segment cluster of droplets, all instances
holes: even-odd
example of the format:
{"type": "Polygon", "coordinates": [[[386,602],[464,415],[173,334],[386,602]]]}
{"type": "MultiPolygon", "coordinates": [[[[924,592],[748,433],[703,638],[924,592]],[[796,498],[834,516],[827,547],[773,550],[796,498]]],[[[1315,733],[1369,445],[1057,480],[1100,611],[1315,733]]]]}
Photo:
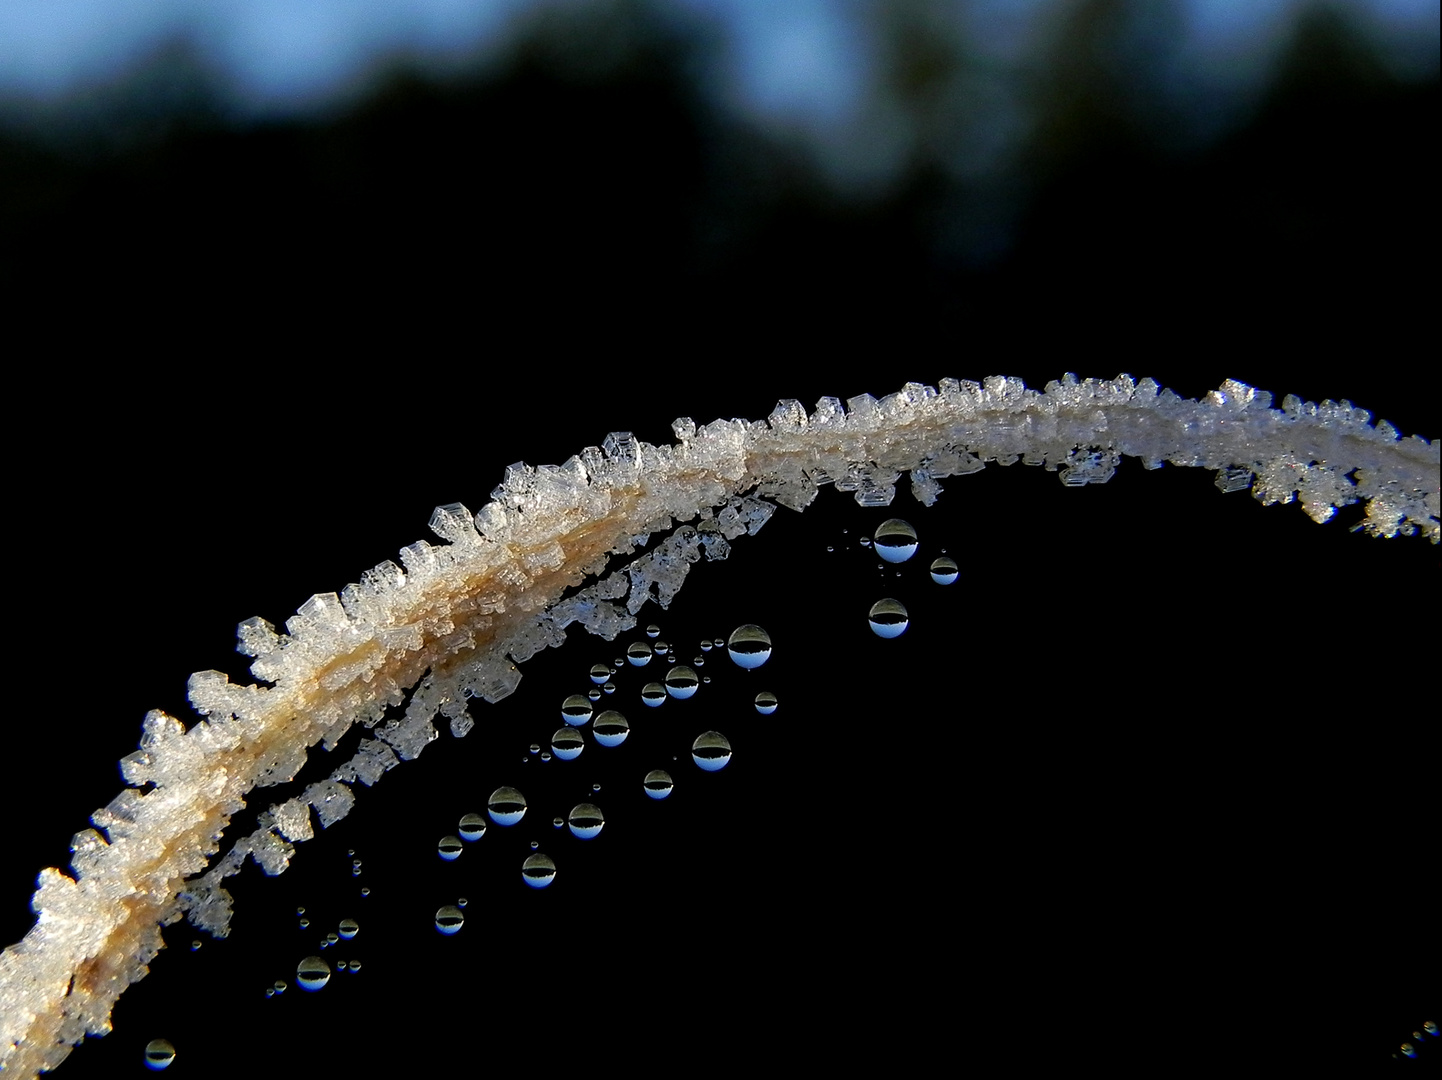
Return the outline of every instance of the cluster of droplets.
{"type": "MultiPolygon", "coordinates": [[[[908,522],[898,517],[881,522],[873,537],[862,536],[858,542],[864,548],[872,549],[883,562],[877,568],[886,570],[886,564],[895,565],[905,563],[917,553],[920,543],[916,529],[908,522]]],[[[901,636],[910,626],[910,612],[898,598],[888,596],[875,600],[867,614],[869,627],[878,637],[890,639],[901,636]]],[[[958,563],[943,552],[930,563],[929,571],[932,581],[939,585],[951,585],[959,579],[958,563]]],[[[834,546],[828,546],[827,551],[834,551],[834,546]]],[[[901,572],[897,571],[896,576],[901,578],[901,572]]]]}
{"type": "MultiPolygon", "coordinates": [[[[1412,1031],[1410,1040],[1402,1042],[1397,1051],[1392,1054],[1393,1058],[1405,1058],[1417,1061],[1421,1055],[1419,1051],[1428,1046],[1439,1037],[1439,1027],[1435,1021],[1428,1020],[1422,1024],[1420,1029],[1412,1031]]],[[[1429,1057],[1436,1055],[1432,1053],[1428,1053],[1429,1057]]]]}

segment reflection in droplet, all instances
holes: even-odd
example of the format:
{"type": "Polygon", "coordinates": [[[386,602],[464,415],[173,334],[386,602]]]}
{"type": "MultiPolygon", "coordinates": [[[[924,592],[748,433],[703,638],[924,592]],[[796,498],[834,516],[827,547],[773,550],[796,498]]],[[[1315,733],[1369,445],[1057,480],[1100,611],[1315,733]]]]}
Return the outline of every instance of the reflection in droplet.
{"type": "Polygon", "coordinates": [[[612,673],[612,669],[607,665],[603,663],[594,664],[590,671],[590,677],[592,682],[598,685],[605,683],[610,677],[612,673]]]}
{"type": "Polygon", "coordinates": [[[464,815],[460,820],[458,826],[458,832],[461,839],[468,842],[473,842],[483,837],[488,827],[484,816],[473,812],[464,815]]]}
{"type": "Polygon", "coordinates": [[[584,748],[584,740],[580,732],[573,728],[563,727],[552,734],[551,747],[556,756],[562,760],[573,760],[580,755],[584,748]]]}
{"type": "Polygon", "coordinates": [[[918,546],[918,538],[914,528],[907,522],[901,519],[887,519],[877,530],[875,536],[875,550],[878,556],[890,563],[898,563],[906,561],[914,555],[918,546]]]}
{"type": "Polygon", "coordinates": [[[688,699],[695,694],[699,685],[699,679],[696,673],[689,665],[678,665],[667,672],[665,679],[666,692],[672,697],[679,699],[688,699]]]}
{"type": "Polygon", "coordinates": [[[592,730],[594,738],[600,746],[613,747],[621,745],[629,734],[629,723],[623,714],[614,710],[606,710],[595,719],[592,730]]]}
{"type": "Polygon", "coordinates": [[[347,967],[349,972],[352,973],[358,972],[361,968],[361,961],[353,959],[349,961],[347,967]]]}
{"type": "Polygon", "coordinates": [[[673,788],[673,781],[669,773],[663,770],[657,769],[647,773],[643,783],[644,789],[650,798],[659,800],[668,797],[673,788]]]}
{"type": "Polygon", "coordinates": [[[959,569],[957,563],[949,557],[942,556],[934,560],[930,567],[930,573],[932,580],[938,584],[947,585],[954,583],[959,575],[959,569]]]}
{"type": "Polygon", "coordinates": [[[648,625],[645,631],[646,634],[649,638],[654,639],[659,636],[660,628],[658,625],[653,623],[648,625]]]}
{"type": "Polygon", "coordinates": [[[653,654],[650,645],[645,642],[637,641],[628,646],[626,658],[632,666],[643,666],[649,663],[653,654]]]}
{"type": "Polygon", "coordinates": [[[309,956],[301,961],[297,969],[297,983],[302,989],[312,992],[319,990],[326,985],[330,978],[331,973],[328,965],[320,956],[309,956]]]}
{"type": "Polygon", "coordinates": [[[646,705],[652,707],[660,706],[666,699],[667,695],[665,686],[659,682],[650,682],[645,685],[641,692],[642,701],[646,705]]]}
{"type": "Polygon", "coordinates": [[[151,1041],[146,1045],[144,1058],[146,1066],[152,1070],[158,1071],[166,1069],[173,1061],[175,1057],[175,1049],[172,1043],[165,1039],[156,1039],[151,1041]]]}
{"type": "Polygon", "coordinates": [[[898,601],[892,598],[885,598],[878,601],[871,607],[868,617],[871,628],[878,636],[885,638],[895,638],[902,634],[909,626],[909,616],[905,607],[898,601]]]}
{"type": "Polygon", "coordinates": [[[601,833],[605,820],[602,811],[591,803],[582,803],[577,805],[570,811],[568,822],[570,833],[581,839],[592,839],[601,833]]]}
{"type": "Polygon", "coordinates": [[[353,939],[358,934],[359,926],[357,921],[351,918],[341,919],[338,925],[338,932],[340,937],[347,940],[353,939]]]}
{"type": "Polygon", "coordinates": [[[757,712],[763,715],[769,715],[775,712],[779,704],[776,695],[769,691],[762,691],[756,695],[754,702],[757,712]]]}
{"type": "Polygon", "coordinates": [[[718,732],[708,731],[698,736],[692,747],[693,760],[702,770],[713,772],[724,768],[729,762],[732,751],[728,740],[718,732]]]}
{"type": "Polygon", "coordinates": [[[772,641],[767,632],[760,626],[753,624],[743,624],[735,629],[727,639],[727,649],[732,660],[739,666],[746,669],[754,669],[764,664],[771,657],[772,641]]]}
{"type": "Polygon", "coordinates": [[[458,858],[462,850],[462,842],[457,836],[448,835],[441,838],[437,848],[440,858],[447,861],[453,861],[458,858]]]}
{"type": "Polygon", "coordinates": [[[1423,1023],[1423,1029],[1426,1034],[1432,1037],[1439,1037],[1439,1029],[1437,1023],[1429,1020],[1423,1023]]]}
{"type": "Polygon", "coordinates": [[[536,853],[527,857],[523,864],[522,871],[523,879],[527,885],[536,888],[543,888],[552,883],[556,875],[556,867],[554,862],[550,857],[540,853],[536,853]]]}
{"type": "Polygon", "coordinates": [[[497,825],[512,826],[521,821],[525,814],[527,806],[524,796],[515,788],[503,785],[494,791],[488,801],[488,814],[497,825]]]}
{"type": "Polygon", "coordinates": [[[669,653],[670,647],[667,642],[658,640],[653,647],[655,654],[661,656],[665,656],[669,653]]]}
{"type": "Polygon", "coordinates": [[[459,907],[452,905],[447,905],[438,909],[435,918],[435,925],[438,931],[447,935],[455,934],[464,925],[464,916],[459,907]]]}

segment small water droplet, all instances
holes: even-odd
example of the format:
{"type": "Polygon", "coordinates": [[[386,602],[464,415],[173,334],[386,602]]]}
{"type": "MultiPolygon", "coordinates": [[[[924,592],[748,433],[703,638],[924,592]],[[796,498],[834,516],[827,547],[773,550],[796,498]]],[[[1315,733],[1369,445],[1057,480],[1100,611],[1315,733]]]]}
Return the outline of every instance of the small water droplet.
{"type": "Polygon", "coordinates": [[[602,690],[606,695],[614,694],[617,688],[614,683],[608,682],[602,686],[602,690]]]}
{"type": "Polygon", "coordinates": [[[359,925],[357,921],[351,918],[341,919],[338,925],[338,932],[341,938],[348,940],[353,939],[359,933],[359,925]]]}
{"type": "Polygon", "coordinates": [[[658,640],[653,647],[655,654],[661,656],[666,656],[669,652],[670,647],[667,642],[658,640]]]}
{"type": "Polygon", "coordinates": [[[661,631],[659,626],[653,623],[648,625],[645,632],[648,637],[654,639],[659,636],[661,631]]]}
{"type": "Polygon", "coordinates": [[[488,801],[488,813],[492,821],[499,825],[511,826],[520,822],[526,813],[527,805],[524,797],[517,789],[507,786],[501,786],[494,791],[488,801]]]}
{"type": "Polygon", "coordinates": [[[457,836],[448,835],[441,838],[437,848],[440,858],[447,861],[453,861],[458,858],[462,850],[462,842],[457,836]]]}
{"type": "Polygon", "coordinates": [[[775,712],[779,704],[776,695],[769,691],[762,691],[756,695],[754,702],[757,712],[763,715],[769,715],[775,712]]]}
{"type": "Polygon", "coordinates": [[[588,692],[586,696],[591,702],[595,702],[599,701],[602,695],[600,688],[594,688],[588,692]]]}
{"type": "Polygon", "coordinates": [[[693,760],[704,771],[713,772],[724,768],[729,762],[732,751],[728,740],[718,732],[708,731],[699,735],[693,744],[692,751],[693,760]]]}
{"type": "Polygon", "coordinates": [[[900,636],[909,626],[909,615],[905,607],[898,601],[892,598],[882,598],[871,607],[868,617],[869,623],[874,633],[883,638],[894,638],[900,636]]]}
{"type": "Polygon", "coordinates": [[[746,669],[756,669],[768,661],[772,651],[772,641],[767,632],[760,626],[753,624],[743,624],[735,629],[726,640],[728,652],[732,660],[739,666],[746,669]]]}
{"type": "Polygon", "coordinates": [[[468,842],[473,842],[483,837],[487,829],[486,819],[480,814],[472,812],[464,815],[458,823],[458,831],[461,839],[468,842]]]}
{"type": "Polygon", "coordinates": [[[930,567],[930,573],[933,581],[942,585],[948,585],[954,583],[959,575],[959,568],[953,559],[943,556],[934,560],[930,567]]]}
{"type": "Polygon", "coordinates": [[[694,695],[699,685],[699,680],[696,673],[689,665],[678,665],[667,673],[665,680],[666,691],[672,697],[679,699],[687,699],[694,695]]]}
{"type": "Polygon", "coordinates": [[[609,666],[603,663],[596,663],[590,670],[590,677],[592,682],[599,686],[610,678],[612,670],[609,666]]]}
{"type": "Polygon", "coordinates": [[[599,746],[612,747],[621,745],[629,734],[629,723],[622,713],[614,710],[606,710],[597,716],[592,727],[594,737],[599,746]]]}
{"type": "Polygon", "coordinates": [[[644,790],[649,797],[656,800],[665,799],[671,792],[673,788],[673,781],[669,773],[663,770],[656,769],[648,772],[643,781],[644,790]]]}
{"type": "Polygon", "coordinates": [[[641,692],[641,697],[644,704],[651,707],[657,707],[665,702],[667,695],[665,686],[659,682],[646,683],[641,692]]]}
{"type": "Polygon", "coordinates": [[[165,1039],[156,1039],[150,1041],[145,1048],[144,1060],[148,1069],[159,1071],[168,1068],[175,1058],[176,1051],[172,1043],[165,1039]]]}
{"type": "Polygon", "coordinates": [[[534,888],[543,888],[551,884],[557,873],[554,861],[547,855],[536,853],[527,857],[522,866],[522,877],[527,885],[534,888]]]}
{"type": "Polygon", "coordinates": [[[589,803],[581,803],[572,808],[568,817],[568,824],[571,833],[582,840],[594,839],[602,831],[605,822],[604,815],[598,807],[589,803]]]}
{"type": "Polygon", "coordinates": [[[357,973],[361,968],[361,962],[358,960],[350,960],[347,966],[350,973],[357,973]]]}
{"type": "Polygon", "coordinates": [[[330,978],[330,969],[327,963],[319,956],[309,956],[302,960],[297,968],[297,984],[304,990],[311,992],[317,991],[326,985],[330,978]]]}

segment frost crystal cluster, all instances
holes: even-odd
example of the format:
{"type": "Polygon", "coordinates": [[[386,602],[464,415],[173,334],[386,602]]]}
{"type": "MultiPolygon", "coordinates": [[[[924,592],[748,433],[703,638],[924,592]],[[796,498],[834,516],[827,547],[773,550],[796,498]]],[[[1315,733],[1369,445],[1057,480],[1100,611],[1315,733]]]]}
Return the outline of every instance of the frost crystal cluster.
{"type": "Polygon", "coordinates": [[[802,511],[825,483],[850,492],[864,506],[887,506],[903,473],[920,502],[933,504],[945,478],[979,470],[993,460],[1046,466],[1069,485],[1105,482],[1124,453],[1154,468],[1165,462],[1216,469],[1224,491],[1249,486],[1264,503],[1299,501],[1314,520],[1327,521],[1338,506],[1366,500],[1365,530],[1383,538],[1417,532],[1439,541],[1439,446],[1399,433],[1346,402],[1303,403],[1290,396],[1275,410],[1269,395],[1231,380],[1199,401],[1184,400],[1149,380],[1080,381],[1070,375],[1037,393],[1013,378],[914,384],[884,398],[823,399],[809,415],[797,401],[782,401],[765,421],[675,422],[676,444],[656,448],[619,432],[558,466],[513,465],[479,513],[457,503],[437,508],[429,525],[445,543],[416,542],[339,592],[313,595],[280,630],[259,617],[239,625],[239,649],[254,658],[255,685],[236,685],[214,670],[192,675],[188,697],[204,719],[190,728],[157,710],[145,717],[140,747],[120,763],[129,786],[73,837],[72,876],[50,868],[40,873],[34,928],[0,956],[0,1063],[9,1075],[28,1076],[56,1066],[80,1039],[109,1031],[112,1004],[162,946],[160,928],[184,916],[215,934],[226,934],[231,903],[222,881],[250,857],[272,875],[285,869],[299,842],[344,816],[353,804],[356,781],[368,785],[435,739],[438,714],[461,736],[472,726],[466,699],[500,700],[516,690],[519,663],[562,640],[573,622],[608,640],[632,626],[647,599],[667,607],[698,558],[725,558],[732,538],[758,532],[778,505],[802,511]],[[260,827],[206,869],[228,823],[253,788],[292,780],[316,742],[331,747],[357,721],[372,730],[351,759],[294,798],[260,815],[260,827]]]}

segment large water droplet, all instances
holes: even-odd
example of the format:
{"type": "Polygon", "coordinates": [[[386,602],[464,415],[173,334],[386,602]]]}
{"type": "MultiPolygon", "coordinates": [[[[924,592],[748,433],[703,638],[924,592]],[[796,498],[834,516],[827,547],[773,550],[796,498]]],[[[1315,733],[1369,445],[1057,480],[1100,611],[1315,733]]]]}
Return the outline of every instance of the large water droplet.
{"type": "Polygon", "coordinates": [[[572,728],[566,727],[557,730],[552,736],[551,747],[556,756],[562,760],[572,760],[579,756],[584,748],[584,740],[580,732],[572,728]]]}
{"type": "Polygon", "coordinates": [[[593,707],[588,696],[580,694],[574,694],[567,697],[563,702],[561,710],[563,719],[566,724],[577,727],[582,726],[591,719],[593,712],[593,707]]]}
{"type": "Polygon", "coordinates": [[[527,885],[536,888],[543,888],[551,884],[556,875],[556,867],[554,861],[547,855],[536,853],[527,857],[523,863],[522,872],[523,879],[527,885]]]}
{"type": "Polygon", "coordinates": [[[885,638],[895,638],[903,633],[909,625],[909,615],[905,607],[898,601],[892,598],[885,598],[878,601],[871,607],[868,617],[871,628],[878,636],[885,638]]]}
{"type": "Polygon", "coordinates": [[[150,1041],[145,1048],[145,1064],[149,1069],[157,1071],[164,1070],[173,1062],[176,1052],[172,1043],[165,1039],[156,1039],[150,1041]]]}
{"type": "Polygon", "coordinates": [[[673,788],[673,781],[669,773],[664,770],[656,769],[648,772],[643,782],[644,789],[650,798],[659,800],[668,797],[673,788]]]}
{"type": "Polygon", "coordinates": [[[730,762],[732,750],[728,740],[718,732],[708,731],[698,736],[692,747],[693,760],[702,770],[714,772],[722,769],[730,762]]]}
{"type": "Polygon", "coordinates": [[[297,969],[297,983],[302,989],[312,992],[317,991],[326,985],[330,978],[331,973],[329,965],[320,956],[309,956],[301,961],[297,969]]]}
{"type": "Polygon", "coordinates": [[[464,815],[460,820],[458,826],[459,835],[462,840],[470,842],[480,839],[486,832],[487,824],[484,818],[480,814],[472,812],[464,815]]]}
{"type": "Polygon", "coordinates": [[[612,670],[610,666],[603,663],[596,663],[590,670],[590,678],[593,683],[600,685],[606,682],[612,674],[612,670]]]}
{"type": "Polygon", "coordinates": [[[629,734],[629,723],[622,713],[614,710],[606,710],[597,717],[593,724],[593,736],[598,744],[607,747],[615,747],[623,743],[629,734]]]}
{"type": "Polygon", "coordinates": [[[742,668],[753,669],[763,665],[770,657],[772,650],[772,641],[767,632],[761,627],[754,624],[743,624],[735,629],[727,639],[727,648],[732,661],[742,668]]]}
{"type": "Polygon", "coordinates": [[[888,519],[876,530],[874,541],[876,554],[884,560],[891,563],[903,562],[915,555],[918,545],[918,537],[913,527],[903,519],[888,519]]]}
{"type": "Polygon", "coordinates": [[[590,839],[596,837],[603,829],[605,820],[602,811],[591,803],[582,803],[575,806],[571,811],[568,818],[568,825],[572,834],[581,839],[590,839]]]}
{"type": "Polygon", "coordinates": [[[526,813],[527,805],[524,797],[517,789],[507,786],[501,786],[494,791],[488,801],[488,814],[497,825],[511,826],[520,822],[526,813]]]}
{"type": "Polygon", "coordinates": [[[643,666],[649,663],[653,654],[649,643],[637,641],[628,646],[626,656],[629,663],[635,666],[643,666]]]}
{"type": "Polygon", "coordinates": [[[665,679],[665,687],[668,694],[672,697],[679,699],[687,699],[695,694],[699,685],[699,679],[696,673],[689,665],[678,665],[667,672],[665,679]]]}
{"type": "Polygon", "coordinates": [[[355,938],[359,931],[359,925],[357,921],[351,918],[341,919],[338,925],[338,932],[340,937],[347,940],[355,938]]]}
{"type": "Polygon", "coordinates": [[[650,682],[645,685],[641,692],[641,697],[644,704],[650,707],[657,707],[664,703],[667,697],[666,688],[661,682],[650,682]]]}
{"type": "Polygon", "coordinates": [[[437,848],[440,858],[447,861],[453,861],[459,857],[463,848],[461,840],[457,836],[448,835],[441,838],[437,848]]]}
{"type": "Polygon", "coordinates": [[[769,691],[762,691],[756,695],[754,702],[757,712],[763,715],[769,715],[775,712],[778,706],[778,700],[775,694],[769,691]]]}
{"type": "Polygon", "coordinates": [[[954,583],[959,575],[959,569],[957,563],[949,557],[942,556],[934,560],[930,567],[930,573],[933,580],[936,584],[948,585],[954,583]]]}
{"type": "Polygon", "coordinates": [[[440,933],[448,935],[455,934],[464,925],[464,915],[458,906],[446,905],[437,910],[435,918],[435,926],[440,933]]]}

